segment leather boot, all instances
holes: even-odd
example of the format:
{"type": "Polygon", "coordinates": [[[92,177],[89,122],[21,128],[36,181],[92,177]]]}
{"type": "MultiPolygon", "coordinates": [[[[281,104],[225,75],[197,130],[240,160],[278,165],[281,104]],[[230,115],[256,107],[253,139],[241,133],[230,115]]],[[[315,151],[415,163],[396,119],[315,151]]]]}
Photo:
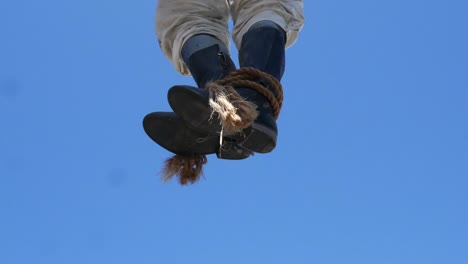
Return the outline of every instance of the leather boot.
{"type": "MultiPolygon", "coordinates": [[[[188,128],[183,120],[174,113],[166,112],[156,112],[146,115],[143,121],[143,126],[145,131],[151,139],[164,148],[174,153],[182,155],[194,155],[199,154],[203,155],[216,153],[220,159],[244,159],[252,155],[252,152],[239,146],[232,140],[227,138],[223,140],[223,147],[220,146],[220,141],[219,134],[208,134],[188,128]]],[[[222,42],[211,36],[207,35],[197,35],[187,40],[182,49],[182,57],[199,88],[190,87],[194,89],[201,89],[205,87],[208,82],[221,79],[236,68],[229,56],[227,49],[222,42]]]]}
{"type": "MultiPolygon", "coordinates": [[[[260,21],[252,26],[249,30],[243,37],[239,53],[239,60],[241,67],[251,67],[270,74],[280,81],[283,75],[285,67],[285,55],[286,33],[281,27],[270,21],[260,21]]],[[[184,121],[190,127],[204,134],[218,135],[222,129],[219,120],[216,115],[212,117],[212,111],[209,105],[209,95],[208,91],[188,86],[173,86],[168,93],[168,101],[172,108],[184,121]]],[[[259,116],[251,126],[235,136],[231,136],[240,146],[255,152],[264,153],[270,152],[276,147],[277,133],[277,127],[276,122],[270,102],[261,94],[249,88],[238,88],[237,91],[242,97],[256,104],[259,112],[259,116]]],[[[261,84],[270,90],[273,90],[265,80],[259,79],[255,81],[261,84]]]]}
{"type": "Polygon", "coordinates": [[[162,147],[171,152],[176,154],[185,156],[200,155],[217,154],[218,158],[232,160],[238,160],[247,158],[252,155],[252,152],[239,146],[232,139],[225,139],[221,148],[219,136],[207,135],[188,128],[182,120],[173,112],[155,112],[146,115],[143,121],[143,126],[146,133],[152,140],[162,147]]]}

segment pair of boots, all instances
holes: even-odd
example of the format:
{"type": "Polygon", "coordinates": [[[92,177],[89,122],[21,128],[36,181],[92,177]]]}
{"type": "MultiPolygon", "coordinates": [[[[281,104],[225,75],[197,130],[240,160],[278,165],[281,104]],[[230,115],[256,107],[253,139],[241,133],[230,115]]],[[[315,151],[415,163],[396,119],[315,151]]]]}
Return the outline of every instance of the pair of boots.
{"type": "MultiPolygon", "coordinates": [[[[235,65],[228,54],[228,50],[222,42],[209,35],[197,35],[186,41],[182,49],[182,58],[189,69],[198,87],[186,86],[174,86],[168,92],[168,101],[174,112],[156,112],[148,114],[144,119],[143,123],[144,129],[150,138],[164,148],[176,154],[185,156],[215,154],[221,159],[244,159],[250,156],[255,152],[262,153],[268,153],[276,147],[277,132],[276,119],[270,100],[256,90],[246,87],[236,87],[235,91],[244,99],[253,103],[257,106],[258,115],[253,124],[240,132],[232,135],[223,135],[219,115],[213,114],[213,110],[210,105],[210,93],[206,87],[212,82],[221,80],[236,70],[235,65]]],[[[285,63],[285,51],[286,35],[283,29],[271,21],[260,21],[252,26],[248,32],[244,34],[239,52],[239,61],[241,68],[250,67],[269,74],[279,81],[284,73],[285,63]]],[[[277,93],[265,79],[256,77],[255,82],[262,85],[273,93],[277,93]]]]}

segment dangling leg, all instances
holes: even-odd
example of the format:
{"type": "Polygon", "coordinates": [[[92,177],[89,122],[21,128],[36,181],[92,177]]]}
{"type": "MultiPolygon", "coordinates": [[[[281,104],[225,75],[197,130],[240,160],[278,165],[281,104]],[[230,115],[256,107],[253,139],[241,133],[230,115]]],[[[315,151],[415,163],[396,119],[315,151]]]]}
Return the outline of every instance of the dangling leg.
{"type": "MultiPolygon", "coordinates": [[[[229,37],[227,27],[227,20],[229,16],[227,4],[223,1],[211,0],[195,1],[173,0],[159,0],[156,17],[157,21],[156,27],[159,43],[166,56],[171,60],[178,71],[185,75],[191,74],[200,88],[204,87],[207,82],[217,80],[222,78],[231,71],[235,70],[235,66],[229,56],[229,50],[225,43],[229,43],[229,37]]],[[[161,112],[149,113],[144,119],[143,125],[146,132],[155,142],[173,153],[185,155],[211,154],[216,153],[226,159],[242,159],[250,156],[251,152],[228,142],[220,150],[219,135],[209,135],[195,131],[187,127],[181,119],[174,113],[161,112]]]]}
{"type": "MultiPolygon", "coordinates": [[[[296,0],[289,1],[285,0],[240,0],[231,2],[231,12],[235,23],[234,32],[234,38],[236,45],[239,49],[239,59],[241,67],[252,67],[268,74],[280,81],[285,69],[285,48],[294,42],[303,23],[302,6],[302,1],[296,0]]],[[[275,118],[270,100],[254,90],[241,87],[235,90],[244,98],[256,104],[259,115],[253,124],[242,133],[233,137],[239,145],[256,152],[265,153],[272,151],[276,145],[277,131],[275,118]]],[[[209,105],[207,92],[181,86],[177,86],[170,89],[169,94],[169,101],[180,102],[176,104],[170,104],[174,111],[191,127],[201,132],[215,134],[221,132],[220,120],[210,118],[212,110],[209,105]]],[[[260,78],[255,81],[274,93],[275,93],[265,79],[260,78]]]]}

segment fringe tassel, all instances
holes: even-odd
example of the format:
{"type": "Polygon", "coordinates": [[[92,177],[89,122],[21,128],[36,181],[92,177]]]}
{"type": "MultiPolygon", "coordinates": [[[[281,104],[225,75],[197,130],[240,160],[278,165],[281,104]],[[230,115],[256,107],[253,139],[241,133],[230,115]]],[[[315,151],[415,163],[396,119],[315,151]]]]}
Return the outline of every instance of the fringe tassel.
{"type": "Polygon", "coordinates": [[[216,112],[219,116],[224,135],[232,135],[240,132],[244,129],[248,127],[254,122],[258,115],[257,107],[254,103],[247,101],[239,95],[235,89],[231,86],[225,86],[212,82],[207,85],[207,89],[209,90],[209,97],[210,95],[209,103],[213,111],[212,116],[216,112]]]}
{"type": "Polygon", "coordinates": [[[203,174],[203,167],[207,162],[207,158],[203,155],[187,156],[175,155],[174,157],[170,158],[165,161],[165,165],[162,172],[162,181],[167,182],[175,176],[178,178],[181,185],[193,184],[199,180],[203,174]]]}

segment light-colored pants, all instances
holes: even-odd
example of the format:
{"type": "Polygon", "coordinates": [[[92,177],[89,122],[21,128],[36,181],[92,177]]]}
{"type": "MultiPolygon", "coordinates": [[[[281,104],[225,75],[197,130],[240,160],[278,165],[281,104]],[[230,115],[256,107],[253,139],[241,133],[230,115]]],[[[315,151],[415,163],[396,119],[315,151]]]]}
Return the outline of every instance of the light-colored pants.
{"type": "Polygon", "coordinates": [[[298,33],[302,28],[304,22],[303,7],[303,0],[158,0],[158,4],[156,14],[156,31],[160,47],[165,54],[173,63],[177,71],[185,75],[191,75],[188,69],[185,65],[181,57],[181,50],[186,40],[195,35],[200,34],[208,34],[217,38],[221,41],[229,48],[230,36],[228,29],[228,21],[231,16],[234,23],[233,33],[233,39],[237,48],[240,47],[243,35],[248,31],[251,26],[257,22],[264,20],[269,20],[274,22],[284,29],[287,33],[287,47],[291,46],[297,39],[298,33]]]}

